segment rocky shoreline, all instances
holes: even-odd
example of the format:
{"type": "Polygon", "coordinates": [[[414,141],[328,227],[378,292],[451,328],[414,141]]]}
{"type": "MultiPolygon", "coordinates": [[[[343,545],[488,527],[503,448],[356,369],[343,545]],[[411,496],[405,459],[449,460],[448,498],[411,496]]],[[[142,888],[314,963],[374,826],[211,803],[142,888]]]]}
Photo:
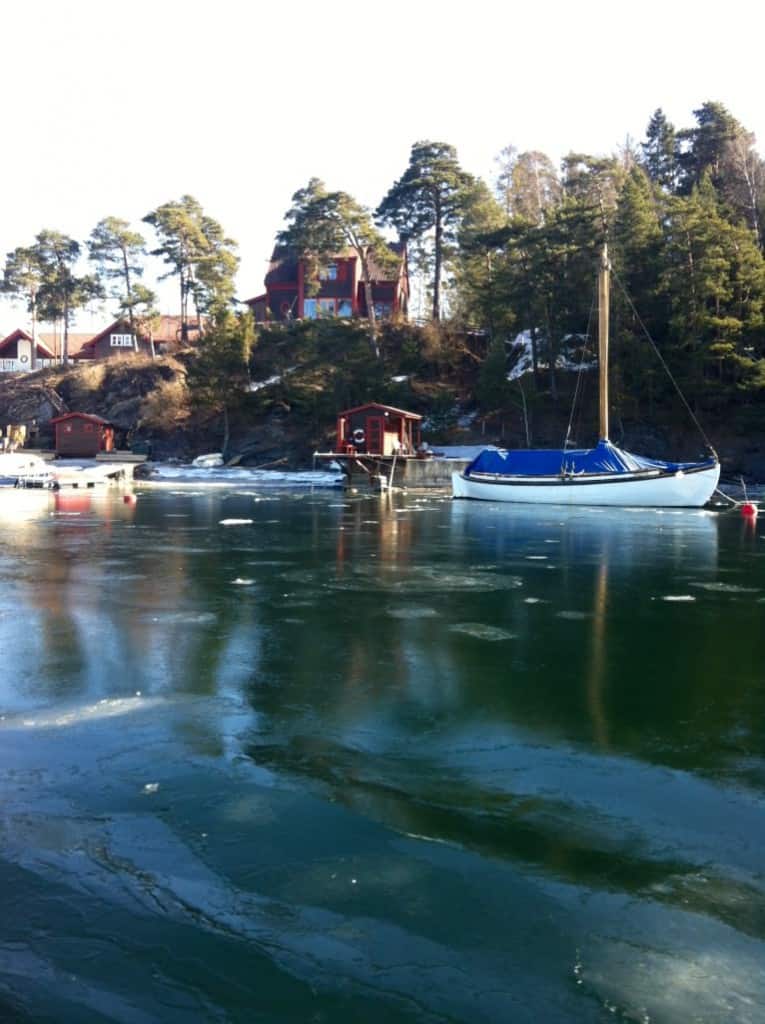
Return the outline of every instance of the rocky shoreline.
{"type": "MultiPolygon", "coordinates": [[[[182,355],[155,359],[115,360],[104,363],[58,367],[29,374],[9,374],[0,379],[0,422],[4,435],[9,424],[25,424],[28,448],[52,449],[54,441],[50,420],[73,410],[99,415],[114,425],[116,448],[146,454],[150,460],[186,464],[202,453],[220,451],[222,431],[219,417],[203,414],[191,406],[185,383],[186,357],[182,355]]],[[[233,421],[228,456],[244,467],[295,471],[312,468],[313,452],[331,449],[334,438],[334,411],[308,417],[279,397],[250,409],[233,421]]],[[[757,438],[744,435],[728,422],[711,431],[722,465],[722,478],[728,488],[754,487],[765,482],[765,451],[757,438]]],[[[428,417],[427,400],[418,395],[419,409],[435,426],[422,435],[434,446],[503,444],[510,447],[524,447],[524,438],[504,423],[494,432],[474,416],[454,414],[451,424],[435,423],[435,417],[428,417]]],[[[680,431],[668,438],[637,422],[616,441],[623,447],[663,458],[699,442],[680,431]]],[[[539,428],[534,439],[534,447],[556,446],[552,439],[558,436],[557,418],[547,422],[547,438],[539,428]]]]}

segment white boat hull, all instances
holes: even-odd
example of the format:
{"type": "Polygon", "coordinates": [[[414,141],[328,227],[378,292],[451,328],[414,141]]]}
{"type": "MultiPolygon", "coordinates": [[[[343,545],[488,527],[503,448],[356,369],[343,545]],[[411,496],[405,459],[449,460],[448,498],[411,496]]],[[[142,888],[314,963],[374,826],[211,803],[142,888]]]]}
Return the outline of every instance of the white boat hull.
{"type": "Polygon", "coordinates": [[[705,468],[673,472],[642,473],[549,478],[497,477],[480,479],[475,476],[467,477],[460,473],[452,474],[452,487],[453,497],[499,502],[559,505],[637,507],[702,507],[709,501],[719,481],[720,465],[716,464],[705,468]]]}
{"type": "Polygon", "coordinates": [[[52,485],[53,478],[45,461],[36,456],[20,452],[16,453],[0,453],[0,486],[5,487],[28,486],[47,487],[52,485]]]}

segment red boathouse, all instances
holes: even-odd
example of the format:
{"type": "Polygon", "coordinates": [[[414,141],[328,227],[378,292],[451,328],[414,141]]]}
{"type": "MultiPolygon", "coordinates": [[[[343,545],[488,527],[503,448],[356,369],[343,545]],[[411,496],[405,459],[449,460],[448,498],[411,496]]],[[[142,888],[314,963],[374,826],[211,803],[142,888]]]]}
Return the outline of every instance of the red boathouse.
{"type": "Polygon", "coordinates": [[[72,412],[49,421],[55,426],[56,435],[55,448],[57,455],[68,457],[94,457],[100,452],[109,452],[114,450],[114,429],[108,421],[96,415],[77,412],[72,412]]]}
{"type": "Polygon", "coordinates": [[[420,444],[420,425],[422,419],[420,415],[377,403],[370,403],[338,413],[336,449],[338,453],[386,456],[415,454],[420,444]]]}

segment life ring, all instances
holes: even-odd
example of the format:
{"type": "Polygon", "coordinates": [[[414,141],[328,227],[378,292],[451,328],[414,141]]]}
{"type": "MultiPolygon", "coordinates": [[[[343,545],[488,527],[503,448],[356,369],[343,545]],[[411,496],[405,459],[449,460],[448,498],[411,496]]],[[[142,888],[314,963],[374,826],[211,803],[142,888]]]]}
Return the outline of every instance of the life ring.
{"type": "Polygon", "coordinates": [[[364,429],[359,427],[354,430],[352,434],[353,443],[358,446],[364,444],[365,440],[365,434],[364,429]]]}
{"type": "Polygon", "coordinates": [[[18,358],[21,363],[25,363],[29,361],[29,357],[26,355],[22,355],[18,358]]]}

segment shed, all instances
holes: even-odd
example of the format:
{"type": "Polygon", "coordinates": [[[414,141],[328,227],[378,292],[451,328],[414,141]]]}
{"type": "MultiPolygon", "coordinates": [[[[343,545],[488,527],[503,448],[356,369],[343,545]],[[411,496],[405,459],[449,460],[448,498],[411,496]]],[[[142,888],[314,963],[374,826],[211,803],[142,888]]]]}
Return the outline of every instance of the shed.
{"type": "Polygon", "coordinates": [[[396,454],[411,455],[415,453],[420,444],[420,428],[422,417],[418,414],[377,403],[369,403],[339,413],[337,421],[337,451],[347,453],[357,452],[372,455],[390,456],[396,454]]]}
{"type": "Polygon", "coordinates": [[[114,429],[108,421],[96,415],[77,412],[73,412],[53,419],[49,422],[55,426],[55,450],[58,455],[78,457],[94,457],[101,451],[111,452],[114,448],[114,429]]]}

